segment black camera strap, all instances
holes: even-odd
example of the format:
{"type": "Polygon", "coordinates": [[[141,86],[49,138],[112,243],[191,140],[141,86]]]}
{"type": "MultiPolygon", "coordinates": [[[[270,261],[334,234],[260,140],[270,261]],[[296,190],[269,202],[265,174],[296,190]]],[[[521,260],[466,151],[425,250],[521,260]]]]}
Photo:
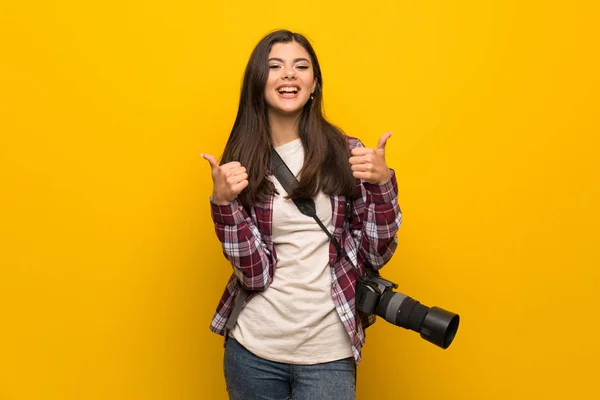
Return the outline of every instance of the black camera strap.
{"type": "MultiPolygon", "coordinates": [[[[333,235],[329,231],[318,217],[316,213],[316,207],[314,201],[309,198],[294,198],[292,199],[302,214],[303,214],[314,219],[320,227],[323,230],[334,245],[339,254],[346,258],[357,274],[360,278],[360,274],[358,269],[352,260],[333,235]]],[[[274,148],[272,148],[272,161],[273,175],[277,178],[281,185],[288,194],[292,194],[299,182],[274,148]]],[[[350,202],[346,197],[346,209],[350,211],[350,202]]]]}

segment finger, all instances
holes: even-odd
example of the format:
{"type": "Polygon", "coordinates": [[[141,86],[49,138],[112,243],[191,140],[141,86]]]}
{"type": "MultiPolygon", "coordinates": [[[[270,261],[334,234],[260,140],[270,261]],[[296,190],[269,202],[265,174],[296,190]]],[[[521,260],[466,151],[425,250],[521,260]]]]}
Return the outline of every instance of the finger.
{"type": "Polygon", "coordinates": [[[227,178],[227,182],[232,185],[235,185],[244,180],[247,180],[248,176],[246,173],[241,173],[243,174],[236,175],[232,175],[227,178]]]}
{"type": "Polygon", "coordinates": [[[228,169],[237,168],[241,166],[241,163],[237,161],[231,161],[231,162],[221,165],[221,168],[226,169],[228,169]]]}
{"type": "Polygon", "coordinates": [[[244,180],[232,186],[232,191],[237,194],[239,194],[242,190],[248,186],[248,180],[244,180]]]}
{"type": "Polygon", "coordinates": [[[246,168],[242,167],[236,167],[228,170],[226,171],[232,176],[234,176],[246,173],[246,168]]]}
{"type": "Polygon", "coordinates": [[[358,147],[351,150],[351,154],[354,156],[360,156],[365,155],[371,153],[373,153],[374,150],[369,148],[363,147],[358,147]]]}
{"type": "Polygon", "coordinates": [[[384,150],[388,139],[392,136],[392,132],[387,132],[380,137],[378,143],[376,147],[376,149],[380,149],[384,150]]]}
{"type": "Polygon", "coordinates": [[[369,180],[371,178],[372,174],[368,172],[353,171],[353,177],[359,179],[365,180],[369,180]]]}
{"type": "Polygon", "coordinates": [[[364,163],[360,164],[356,164],[351,166],[351,170],[354,171],[365,172],[369,172],[373,171],[373,164],[369,163],[364,163]]]}
{"type": "Polygon", "coordinates": [[[248,175],[244,170],[235,169],[237,170],[228,170],[224,169],[226,170],[221,170],[221,172],[226,178],[227,182],[232,183],[230,184],[237,183],[241,180],[246,179],[247,179],[248,175]]]}
{"type": "Polygon", "coordinates": [[[353,165],[367,163],[372,161],[370,154],[366,154],[368,155],[358,156],[354,156],[349,159],[350,164],[353,165]]]}
{"type": "Polygon", "coordinates": [[[201,155],[204,159],[208,161],[211,166],[211,169],[219,168],[219,165],[217,161],[212,155],[208,154],[201,154],[201,155]]]}

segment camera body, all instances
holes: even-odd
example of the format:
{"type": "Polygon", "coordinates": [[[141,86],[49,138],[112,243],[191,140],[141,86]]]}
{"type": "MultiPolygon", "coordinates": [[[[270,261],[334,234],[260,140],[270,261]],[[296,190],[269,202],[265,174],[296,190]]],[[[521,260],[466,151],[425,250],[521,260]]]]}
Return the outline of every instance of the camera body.
{"type": "Polygon", "coordinates": [[[434,306],[430,308],[421,304],[407,295],[394,291],[398,285],[371,272],[357,283],[355,302],[357,310],[369,315],[374,314],[395,325],[420,333],[422,338],[444,349],[451,344],[456,334],[460,320],[459,315],[434,306]]]}
{"type": "Polygon", "coordinates": [[[397,289],[398,285],[379,276],[375,275],[368,275],[368,277],[358,282],[356,290],[356,309],[366,314],[375,314],[379,315],[377,312],[381,295],[387,291],[393,292],[393,289],[397,289]]]}

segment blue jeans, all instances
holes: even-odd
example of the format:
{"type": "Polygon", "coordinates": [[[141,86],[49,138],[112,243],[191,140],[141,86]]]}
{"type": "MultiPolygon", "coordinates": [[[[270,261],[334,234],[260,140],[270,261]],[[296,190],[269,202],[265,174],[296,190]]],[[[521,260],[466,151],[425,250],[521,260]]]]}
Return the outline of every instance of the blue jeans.
{"type": "Polygon", "coordinates": [[[356,365],[353,357],[325,363],[310,365],[300,365],[275,362],[260,358],[247,350],[233,338],[229,337],[226,345],[224,359],[224,373],[230,400],[287,400],[291,398],[295,400],[356,400],[356,365]]]}

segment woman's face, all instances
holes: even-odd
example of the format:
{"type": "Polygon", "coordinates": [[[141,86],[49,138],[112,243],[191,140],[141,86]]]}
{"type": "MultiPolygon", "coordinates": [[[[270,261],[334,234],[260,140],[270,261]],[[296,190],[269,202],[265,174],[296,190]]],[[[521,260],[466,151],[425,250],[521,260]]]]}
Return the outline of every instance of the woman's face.
{"type": "Polygon", "coordinates": [[[313,66],[308,53],[303,46],[296,42],[290,42],[286,43],[277,43],[273,45],[268,58],[268,62],[269,74],[265,89],[265,98],[270,112],[285,114],[295,114],[300,112],[309,99],[316,86],[316,82],[314,75],[313,66]]]}

